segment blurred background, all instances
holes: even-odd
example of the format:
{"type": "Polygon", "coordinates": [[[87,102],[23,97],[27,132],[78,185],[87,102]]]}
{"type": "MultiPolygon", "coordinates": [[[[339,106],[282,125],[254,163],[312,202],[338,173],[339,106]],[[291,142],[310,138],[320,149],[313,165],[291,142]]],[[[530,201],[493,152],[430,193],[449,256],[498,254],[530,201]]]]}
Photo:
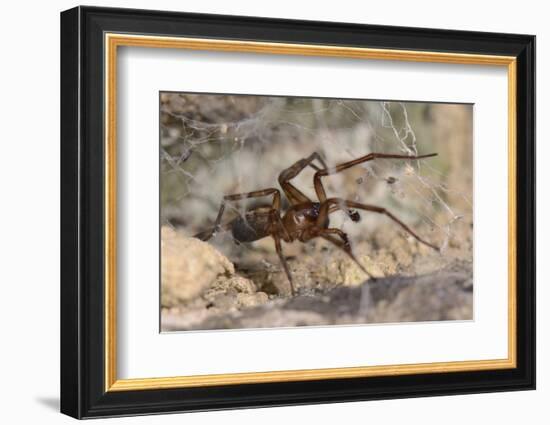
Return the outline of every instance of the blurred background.
{"type": "MultiPolygon", "coordinates": [[[[319,152],[330,166],[354,159],[372,152],[393,153],[411,155],[437,153],[437,157],[416,161],[376,159],[322,180],[329,195],[385,207],[408,225],[422,237],[442,248],[441,255],[419,244],[386,216],[361,211],[362,220],[356,224],[339,211],[331,215],[331,227],[337,227],[349,234],[356,254],[369,271],[378,277],[423,275],[451,267],[465,273],[471,286],[472,238],[472,105],[335,99],[170,93],[160,93],[161,217],[164,243],[175,236],[188,237],[212,227],[224,195],[275,187],[280,189],[276,178],[281,171],[315,151],[319,152]]],[[[362,284],[366,278],[348,258],[323,240],[282,245],[299,287],[312,293],[323,293],[340,285],[352,287],[362,284]]],[[[234,266],[236,274],[251,281],[255,291],[266,293],[269,300],[289,291],[271,237],[249,244],[235,245],[229,232],[220,232],[208,242],[234,266]]],[[[172,264],[169,254],[180,255],[182,249],[163,249],[162,305],[173,312],[184,311],[189,302],[173,296],[169,286],[181,285],[182,276],[164,266],[172,264]]],[[[223,223],[242,214],[252,204],[270,204],[271,197],[227,205],[223,223]]],[[[313,169],[307,168],[291,182],[312,199],[316,200],[313,184],[313,169]]],[[[462,312],[460,318],[471,318],[471,306],[462,312]]],[[[283,195],[283,210],[289,205],[283,195]]],[[[437,317],[447,318],[448,312],[437,317]]]]}

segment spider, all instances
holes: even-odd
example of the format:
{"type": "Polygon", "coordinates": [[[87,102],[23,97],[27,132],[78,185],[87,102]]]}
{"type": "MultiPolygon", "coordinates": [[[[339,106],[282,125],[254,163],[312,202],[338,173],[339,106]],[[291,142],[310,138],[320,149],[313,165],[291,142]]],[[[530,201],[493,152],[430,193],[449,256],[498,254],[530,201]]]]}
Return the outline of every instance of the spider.
{"type": "Polygon", "coordinates": [[[289,282],[292,296],[296,293],[292,276],[282,250],[281,240],[289,243],[297,240],[304,243],[318,237],[323,238],[345,252],[368,277],[375,279],[359,262],[354,254],[347,234],[340,229],[328,227],[330,223],[329,214],[341,210],[354,222],[359,222],[360,216],[356,210],[363,210],[386,215],[421,243],[439,252],[438,247],[424,240],[400,220],[385,208],[335,197],[328,198],[322,182],[323,177],[335,174],[359,164],[379,158],[415,160],[436,156],[436,153],[414,156],[380,153],[372,153],[350,161],[329,168],[319,153],[315,152],[308,157],[301,159],[279,174],[278,181],[290,204],[286,211],[281,211],[281,195],[279,189],[271,188],[224,196],[214,226],[208,230],[199,233],[193,236],[206,242],[221,230],[231,230],[234,241],[238,244],[252,242],[270,236],[274,239],[276,250],[289,282]],[[263,197],[273,195],[271,205],[248,208],[243,215],[222,225],[222,219],[227,203],[252,198],[263,197]],[[318,201],[313,201],[289,182],[308,166],[315,170],[313,181],[318,201]],[[320,163],[321,167],[315,164],[315,159],[320,163]]]}

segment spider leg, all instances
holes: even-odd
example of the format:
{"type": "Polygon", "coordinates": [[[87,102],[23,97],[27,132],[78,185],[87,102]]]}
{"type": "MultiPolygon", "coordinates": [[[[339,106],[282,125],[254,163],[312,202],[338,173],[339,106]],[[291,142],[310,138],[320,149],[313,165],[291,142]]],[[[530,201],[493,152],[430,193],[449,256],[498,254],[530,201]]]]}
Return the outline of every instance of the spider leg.
{"type": "Polygon", "coordinates": [[[192,236],[195,238],[199,239],[203,241],[207,241],[212,238],[213,235],[220,230],[229,230],[231,226],[231,222],[223,224],[217,227],[213,227],[209,229],[200,232],[192,236]]]}
{"type": "Polygon", "coordinates": [[[326,164],[318,152],[313,152],[310,156],[299,160],[291,166],[282,171],[279,175],[278,181],[292,206],[293,205],[305,202],[312,202],[304,193],[299,190],[292,184],[289,181],[297,176],[305,168],[309,165],[317,171],[320,171],[327,168],[326,164]],[[313,163],[314,159],[320,162],[323,168],[320,168],[313,163]]]}
{"type": "Polygon", "coordinates": [[[360,263],[354,254],[350,243],[347,234],[339,229],[333,228],[329,228],[327,229],[323,229],[319,235],[321,237],[326,240],[330,242],[345,252],[357,265],[364,273],[372,279],[376,279],[373,275],[367,271],[365,267],[360,263]],[[336,234],[343,240],[341,241],[331,235],[336,234]]]}
{"type": "Polygon", "coordinates": [[[289,282],[291,291],[291,295],[295,295],[295,291],[293,281],[293,279],[286,260],[282,251],[282,248],[280,238],[277,234],[272,234],[274,240],[277,253],[282,264],[289,282]]]}
{"type": "Polygon", "coordinates": [[[329,169],[317,170],[314,176],[314,186],[318,198],[321,203],[327,199],[326,192],[321,182],[321,178],[326,176],[335,174],[359,164],[362,163],[379,158],[392,159],[403,159],[414,160],[432,157],[438,155],[435,153],[424,155],[412,156],[396,154],[375,153],[371,153],[364,156],[338,165],[329,169]]]}
{"type": "Polygon", "coordinates": [[[342,210],[345,207],[373,212],[385,215],[395,222],[416,239],[423,244],[439,252],[439,247],[424,240],[405,224],[385,208],[356,202],[339,198],[329,198],[321,206],[317,222],[318,227],[322,223],[324,223],[332,205],[338,205],[342,210]]]}
{"type": "MultiPolygon", "coordinates": [[[[318,152],[313,152],[310,156],[299,160],[291,166],[284,170],[279,175],[278,180],[291,205],[308,202],[313,202],[307,196],[293,185],[289,181],[298,175],[308,166],[309,166],[318,172],[328,169],[326,163],[318,152]],[[314,164],[313,160],[317,160],[322,166],[321,168],[314,164]]],[[[357,222],[360,218],[356,211],[345,211],[352,221],[357,222]]]]}
{"type": "Polygon", "coordinates": [[[279,237],[281,237],[284,241],[288,242],[292,242],[294,239],[283,224],[280,214],[280,210],[273,209],[271,212],[270,219],[272,220],[272,224],[275,223],[276,225],[275,231],[279,237]]]}
{"type": "Polygon", "coordinates": [[[245,199],[261,197],[269,195],[273,195],[272,208],[278,211],[280,210],[280,193],[278,189],[272,188],[238,194],[226,195],[223,199],[214,225],[211,229],[197,233],[194,237],[206,241],[213,237],[218,232],[223,229],[225,230],[227,225],[221,225],[223,215],[225,208],[227,202],[233,202],[245,199]]]}

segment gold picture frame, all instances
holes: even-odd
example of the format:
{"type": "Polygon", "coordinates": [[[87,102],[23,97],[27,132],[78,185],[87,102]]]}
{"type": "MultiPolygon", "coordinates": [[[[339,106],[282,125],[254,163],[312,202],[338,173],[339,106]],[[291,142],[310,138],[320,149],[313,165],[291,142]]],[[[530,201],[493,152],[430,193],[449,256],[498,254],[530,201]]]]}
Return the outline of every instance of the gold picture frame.
{"type": "Polygon", "coordinates": [[[106,344],[105,359],[105,391],[114,391],[160,389],[188,387],[331,379],[445,372],[489,370],[512,368],[516,366],[515,336],[516,332],[515,310],[516,302],[515,248],[516,244],[516,190],[515,161],[516,139],[515,129],[516,105],[516,58],[512,56],[499,56],[402,50],[379,49],[272,43],[244,41],[167,37],[105,33],[105,62],[106,82],[105,91],[107,124],[105,138],[105,147],[107,167],[105,193],[106,217],[105,238],[106,242],[105,253],[106,274],[105,279],[106,344]],[[116,368],[116,162],[116,122],[117,52],[119,47],[141,47],[272,54],[339,57],[346,58],[479,65],[486,65],[506,67],[508,75],[508,170],[509,174],[508,191],[509,208],[508,213],[509,241],[508,286],[508,358],[504,359],[356,367],[263,372],[134,379],[116,379],[116,368]]]}

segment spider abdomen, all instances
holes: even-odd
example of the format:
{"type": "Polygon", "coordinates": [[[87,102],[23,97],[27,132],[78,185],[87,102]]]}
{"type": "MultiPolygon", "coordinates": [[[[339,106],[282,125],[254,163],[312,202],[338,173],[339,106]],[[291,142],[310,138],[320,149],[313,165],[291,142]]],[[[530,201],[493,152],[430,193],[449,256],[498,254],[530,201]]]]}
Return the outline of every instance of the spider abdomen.
{"type": "Polygon", "coordinates": [[[245,243],[255,241],[265,237],[271,234],[272,221],[270,218],[270,212],[273,210],[269,207],[259,207],[245,212],[244,216],[239,216],[231,222],[231,230],[234,240],[245,243]]]}

